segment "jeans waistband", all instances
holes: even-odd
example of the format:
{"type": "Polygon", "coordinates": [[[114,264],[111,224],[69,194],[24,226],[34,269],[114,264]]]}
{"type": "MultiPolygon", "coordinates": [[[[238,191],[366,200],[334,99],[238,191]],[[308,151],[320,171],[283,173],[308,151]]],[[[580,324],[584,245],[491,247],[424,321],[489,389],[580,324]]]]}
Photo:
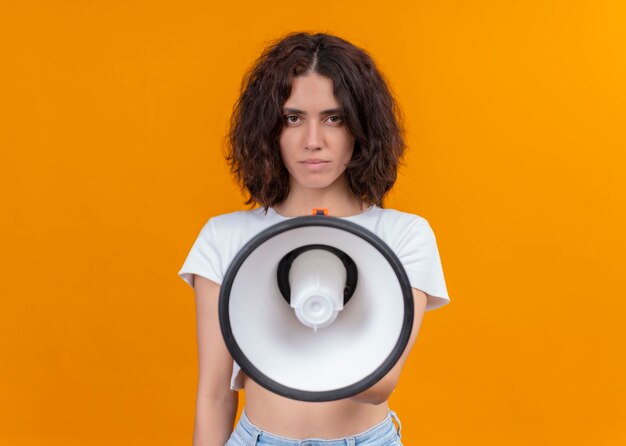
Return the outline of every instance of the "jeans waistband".
{"type": "Polygon", "coordinates": [[[320,439],[316,438],[302,439],[294,439],[275,435],[265,431],[254,425],[247,417],[244,410],[237,424],[233,433],[247,446],[263,445],[282,446],[371,446],[383,444],[391,441],[397,437],[401,437],[401,423],[394,411],[389,410],[387,415],[383,421],[365,431],[355,435],[336,439],[320,439]],[[394,420],[397,426],[394,425],[394,420]]]}

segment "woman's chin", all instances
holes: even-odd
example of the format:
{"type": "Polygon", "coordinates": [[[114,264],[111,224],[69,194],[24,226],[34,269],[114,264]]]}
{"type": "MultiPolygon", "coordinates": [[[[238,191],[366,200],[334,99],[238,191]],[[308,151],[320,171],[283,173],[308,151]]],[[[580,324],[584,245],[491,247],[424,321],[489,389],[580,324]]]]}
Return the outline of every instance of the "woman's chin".
{"type": "Polygon", "coordinates": [[[341,182],[341,177],[337,178],[330,177],[326,175],[307,175],[296,180],[292,178],[292,187],[305,190],[314,190],[319,191],[332,188],[336,188],[341,182]]]}
{"type": "Polygon", "coordinates": [[[305,183],[300,183],[300,189],[304,191],[306,190],[311,191],[317,191],[315,192],[323,191],[329,189],[330,189],[333,184],[334,183],[326,182],[309,182],[305,183]]]}

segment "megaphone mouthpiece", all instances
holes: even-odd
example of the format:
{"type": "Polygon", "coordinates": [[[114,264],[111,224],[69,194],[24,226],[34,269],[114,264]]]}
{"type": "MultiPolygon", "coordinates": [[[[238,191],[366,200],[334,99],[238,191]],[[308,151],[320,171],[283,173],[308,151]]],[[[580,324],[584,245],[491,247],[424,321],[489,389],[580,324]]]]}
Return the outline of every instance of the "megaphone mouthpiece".
{"type": "Polygon", "coordinates": [[[343,292],[345,288],[347,275],[345,267],[339,258],[328,250],[320,249],[312,249],[300,253],[293,261],[289,272],[290,296],[290,305],[295,311],[297,317],[303,324],[316,330],[329,325],[336,319],[338,312],[343,309],[343,292]]]}
{"type": "Polygon", "coordinates": [[[291,304],[298,319],[305,325],[312,328],[316,331],[320,328],[328,326],[336,319],[338,312],[342,310],[343,306],[337,302],[336,296],[328,296],[315,292],[296,300],[296,302],[291,304]]]}

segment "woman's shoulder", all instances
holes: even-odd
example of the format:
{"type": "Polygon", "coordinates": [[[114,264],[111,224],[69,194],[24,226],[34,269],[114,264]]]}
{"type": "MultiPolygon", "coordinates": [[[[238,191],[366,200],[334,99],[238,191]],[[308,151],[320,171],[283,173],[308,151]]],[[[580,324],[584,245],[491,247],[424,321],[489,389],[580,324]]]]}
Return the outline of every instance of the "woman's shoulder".
{"type": "Polygon", "coordinates": [[[255,209],[241,210],[215,215],[209,218],[205,226],[208,230],[212,231],[212,235],[219,238],[237,240],[242,239],[247,239],[261,230],[281,220],[270,209],[267,213],[264,208],[253,208],[255,209]]]}
{"type": "Polygon", "coordinates": [[[391,208],[383,208],[378,206],[374,206],[353,220],[380,237],[393,249],[399,250],[408,239],[416,242],[432,236],[432,230],[426,218],[420,215],[413,213],[391,208]]]}
{"type": "Polygon", "coordinates": [[[260,222],[264,222],[272,219],[273,215],[269,212],[265,212],[264,208],[253,208],[255,209],[241,210],[220,214],[213,215],[209,218],[209,222],[220,227],[233,228],[237,228],[238,226],[252,224],[260,222]]]}
{"type": "Polygon", "coordinates": [[[390,224],[394,226],[399,226],[428,225],[428,220],[421,215],[392,208],[385,208],[374,206],[371,213],[372,218],[379,220],[381,223],[390,224]]]}
{"type": "Polygon", "coordinates": [[[421,215],[397,209],[391,208],[382,208],[378,207],[381,213],[385,215],[389,218],[407,220],[426,220],[426,218],[421,215]]]}

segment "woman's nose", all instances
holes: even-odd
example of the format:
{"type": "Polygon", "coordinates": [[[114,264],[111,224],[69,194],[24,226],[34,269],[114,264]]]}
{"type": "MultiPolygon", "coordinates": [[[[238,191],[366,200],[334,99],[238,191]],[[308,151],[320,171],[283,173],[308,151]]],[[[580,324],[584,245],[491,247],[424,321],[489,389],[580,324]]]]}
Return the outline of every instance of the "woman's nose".
{"type": "Polygon", "coordinates": [[[306,150],[315,150],[321,148],[321,138],[322,138],[320,126],[317,122],[312,122],[308,127],[307,137],[306,142],[306,150]]]}

